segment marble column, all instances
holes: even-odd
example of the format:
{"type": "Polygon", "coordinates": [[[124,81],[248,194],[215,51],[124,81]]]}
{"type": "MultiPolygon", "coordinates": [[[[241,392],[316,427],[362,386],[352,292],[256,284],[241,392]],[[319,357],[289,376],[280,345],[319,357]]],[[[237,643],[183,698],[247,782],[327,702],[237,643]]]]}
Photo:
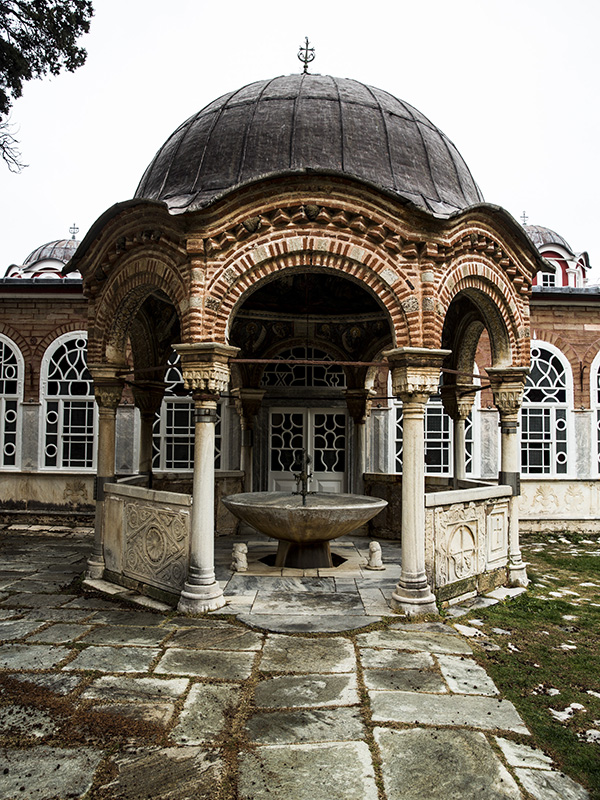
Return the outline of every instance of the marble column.
{"type": "Polygon", "coordinates": [[[196,614],[217,609],[225,604],[222,590],[216,579],[214,566],[215,486],[214,451],[215,439],[216,405],[219,394],[227,389],[229,382],[229,359],[237,354],[238,349],[224,344],[209,342],[174,345],[180,355],[184,384],[192,393],[195,405],[195,444],[192,509],[188,575],[180,596],[178,611],[182,613],[196,614]]]}
{"type": "Polygon", "coordinates": [[[152,488],[153,435],[154,423],[156,418],[156,414],[160,408],[164,394],[164,382],[146,382],[137,384],[133,388],[134,402],[140,413],[139,463],[138,468],[139,473],[148,476],[148,487],[152,488]]]}
{"type": "Polygon", "coordinates": [[[364,494],[364,474],[366,470],[366,453],[367,449],[366,438],[366,420],[370,412],[371,398],[372,392],[368,389],[346,389],[345,396],[349,412],[354,422],[353,463],[352,475],[353,477],[351,491],[357,494],[364,494]]]}
{"type": "Polygon", "coordinates": [[[499,412],[501,435],[501,465],[499,477],[499,484],[512,486],[512,496],[509,502],[509,562],[508,567],[510,584],[514,586],[527,586],[528,582],[525,564],[522,560],[519,539],[519,509],[521,453],[519,431],[519,417],[528,368],[490,368],[486,370],[490,379],[494,402],[499,412]]]}
{"type": "Polygon", "coordinates": [[[454,488],[458,488],[459,482],[466,479],[466,421],[472,408],[474,400],[474,386],[465,384],[450,384],[441,387],[441,395],[444,409],[453,421],[453,480],[454,488]]]}
{"type": "Polygon", "coordinates": [[[384,353],[390,363],[393,392],[403,403],[403,464],[402,487],[402,563],[400,579],[392,595],[392,608],[410,616],[437,614],[436,600],[428,581],[425,560],[425,474],[424,451],[424,423],[425,407],[429,397],[437,392],[442,362],[450,351],[418,348],[400,348],[384,353]]]}
{"type": "Polygon", "coordinates": [[[250,388],[239,388],[232,390],[232,394],[235,398],[235,406],[240,418],[241,432],[240,467],[244,474],[243,487],[245,492],[252,492],[254,488],[254,472],[253,468],[254,456],[254,429],[256,418],[261,406],[265,391],[260,389],[250,388]]]}
{"type": "Polygon", "coordinates": [[[114,369],[101,366],[88,365],[94,380],[94,391],[98,409],[97,464],[97,472],[95,484],[95,520],[94,547],[87,563],[87,578],[100,580],[103,576],[105,563],[103,547],[104,541],[104,529],[105,503],[104,488],[106,484],[114,481],[115,471],[116,423],[116,412],[121,398],[124,382],[117,377],[114,369]]]}

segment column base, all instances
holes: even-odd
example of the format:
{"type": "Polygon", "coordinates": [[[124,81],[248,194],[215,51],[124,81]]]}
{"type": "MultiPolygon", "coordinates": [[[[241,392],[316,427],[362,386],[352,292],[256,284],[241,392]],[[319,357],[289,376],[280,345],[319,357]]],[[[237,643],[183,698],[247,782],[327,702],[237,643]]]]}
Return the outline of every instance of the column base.
{"type": "Polygon", "coordinates": [[[393,592],[391,602],[391,609],[401,612],[408,616],[439,615],[436,599],[428,585],[419,589],[409,589],[398,584],[393,592]]]}
{"type": "Polygon", "coordinates": [[[190,584],[186,582],[181,593],[177,609],[179,613],[188,614],[198,614],[222,608],[226,604],[220,584],[216,582],[206,585],[200,585],[190,584]]]}
{"type": "Polygon", "coordinates": [[[513,587],[527,587],[529,583],[529,580],[526,573],[526,564],[522,562],[519,564],[509,565],[508,571],[509,581],[509,585],[513,587]]]}
{"type": "Polygon", "coordinates": [[[97,556],[91,555],[87,563],[86,574],[86,578],[94,580],[99,580],[103,578],[105,566],[103,558],[97,556]]]}

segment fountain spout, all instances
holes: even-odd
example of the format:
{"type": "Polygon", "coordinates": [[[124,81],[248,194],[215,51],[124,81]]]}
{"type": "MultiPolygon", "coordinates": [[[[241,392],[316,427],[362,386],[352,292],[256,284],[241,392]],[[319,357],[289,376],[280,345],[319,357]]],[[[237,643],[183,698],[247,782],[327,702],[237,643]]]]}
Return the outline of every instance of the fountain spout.
{"type": "Polygon", "coordinates": [[[302,496],[302,505],[306,506],[306,496],[310,493],[308,489],[308,483],[312,476],[312,472],[309,471],[309,466],[311,462],[311,458],[307,453],[306,449],[302,449],[302,469],[300,473],[293,473],[297,486],[297,491],[291,494],[302,496]]]}

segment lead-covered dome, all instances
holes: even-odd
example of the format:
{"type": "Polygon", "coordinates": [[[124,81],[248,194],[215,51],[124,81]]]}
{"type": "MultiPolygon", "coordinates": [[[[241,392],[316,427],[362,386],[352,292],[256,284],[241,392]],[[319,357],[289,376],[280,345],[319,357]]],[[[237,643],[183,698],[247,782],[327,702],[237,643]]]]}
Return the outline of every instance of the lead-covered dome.
{"type": "Polygon", "coordinates": [[[312,172],[351,176],[406,199],[438,216],[444,216],[484,200],[458,150],[447,137],[416,109],[386,92],[352,80],[302,73],[253,83],[220,97],[183,123],[163,145],[146,171],[136,191],[136,197],[165,201],[173,213],[197,210],[234,189],[266,177],[312,172]]]}

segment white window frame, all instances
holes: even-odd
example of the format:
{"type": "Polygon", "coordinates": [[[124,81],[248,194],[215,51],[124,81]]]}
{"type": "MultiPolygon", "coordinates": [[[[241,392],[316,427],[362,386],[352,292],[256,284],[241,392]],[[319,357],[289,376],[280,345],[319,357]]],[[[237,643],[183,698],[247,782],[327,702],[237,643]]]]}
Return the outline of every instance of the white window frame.
{"type": "Polygon", "coordinates": [[[556,389],[565,388],[565,401],[553,402],[549,398],[538,402],[527,401],[527,385],[526,385],[520,417],[521,469],[521,475],[525,479],[566,478],[570,477],[574,455],[573,386],[572,370],[569,361],[562,351],[554,345],[543,340],[533,339],[531,343],[532,360],[536,349],[540,348],[545,349],[559,360],[563,368],[565,385],[556,389]],[[525,470],[523,460],[528,448],[524,435],[528,425],[526,418],[535,416],[529,411],[542,412],[535,415],[543,421],[544,430],[538,435],[547,437],[536,441],[546,445],[540,449],[542,453],[549,455],[549,463],[547,467],[543,464],[539,471],[525,470]],[[561,440],[556,436],[556,432],[564,431],[565,442],[564,463],[561,459],[562,453],[561,440]]]}
{"type": "Polygon", "coordinates": [[[98,410],[93,391],[86,395],[49,395],[49,371],[55,354],[58,349],[69,341],[77,339],[85,340],[87,350],[87,331],[78,330],[63,334],[55,339],[47,348],[42,359],[40,392],[41,396],[41,411],[39,465],[41,471],[76,473],[92,473],[96,470],[97,452],[98,410]],[[87,410],[91,410],[92,425],[83,435],[91,440],[92,448],[91,464],[87,466],[69,465],[64,467],[64,461],[61,453],[60,444],[64,442],[65,420],[70,410],[70,403],[86,403],[87,410]],[[56,453],[57,464],[47,465],[46,458],[49,445],[47,440],[49,436],[56,436],[58,446],[56,453]],[[57,409],[55,413],[48,409],[49,403],[57,403],[57,409]],[[57,431],[50,433],[48,429],[51,424],[57,431]]]}
{"type": "MultiPolygon", "coordinates": [[[[24,384],[24,361],[21,351],[14,341],[5,335],[0,334],[0,343],[6,348],[10,349],[16,360],[16,378],[12,378],[10,374],[4,377],[5,373],[4,363],[0,364],[0,380],[16,380],[17,387],[15,393],[0,393],[0,469],[10,471],[18,471],[21,467],[21,458],[22,408],[24,384]],[[5,463],[14,455],[14,464],[5,463]],[[5,447],[9,452],[5,454],[5,447]]],[[[0,392],[4,387],[0,385],[0,392]]]]}

